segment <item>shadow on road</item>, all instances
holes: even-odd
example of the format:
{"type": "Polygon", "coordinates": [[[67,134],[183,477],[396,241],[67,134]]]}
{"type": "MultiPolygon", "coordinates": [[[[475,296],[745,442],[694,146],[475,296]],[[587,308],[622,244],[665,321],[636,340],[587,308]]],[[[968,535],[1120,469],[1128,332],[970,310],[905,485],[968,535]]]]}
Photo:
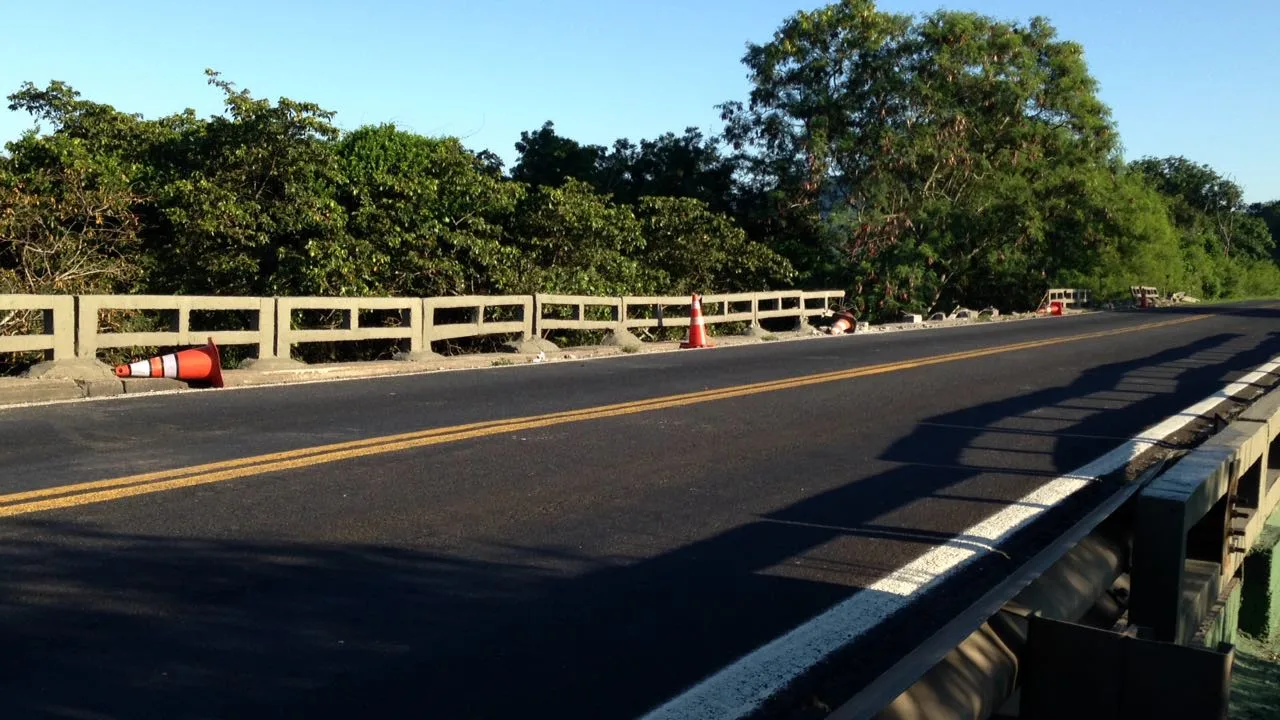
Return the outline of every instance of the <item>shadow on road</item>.
{"type": "MultiPolygon", "coordinates": [[[[1260,343],[1221,333],[1184,346],[1087,371],[1068,384],[929,418],[885,453],[894,469],[856,480],[726,532],[648,559],[566,575],[538,569],[538,559],[563,550],[523,547],[531,561],[505,564],[377,546],[314,546],[128,535],[31,516],[0,523],[0,637],[3,643],[0,716],[20,718],[552,718],[630,717],[848,596],[850,583],[807,580],[765,572],[839,538],[895,544],[906,557],[958,538],[946,521],[949,502],[978,506],[990,514],[1061,468],[1114,447],[1131,430],[1173,413],[1280,352],[1280,338],[1273,334],[1260,343]],[[908,527],[894,521],[895,513],[923,498],[937,505],[937,520],[908,527]]],[[[871,675],[892,663],[891,649],[930,627],[918,622],[883,628],[869,643],[860,669],[871,675]]],[[[997,574],[1018,558],[994,557],[978,569],[997,574]]],[[[833,567],[828,572],[884,574],[874,562],[865,568],[833,567]]],[[[954,601],[977,586],[967,580],[946,593],[954,601]]]]}

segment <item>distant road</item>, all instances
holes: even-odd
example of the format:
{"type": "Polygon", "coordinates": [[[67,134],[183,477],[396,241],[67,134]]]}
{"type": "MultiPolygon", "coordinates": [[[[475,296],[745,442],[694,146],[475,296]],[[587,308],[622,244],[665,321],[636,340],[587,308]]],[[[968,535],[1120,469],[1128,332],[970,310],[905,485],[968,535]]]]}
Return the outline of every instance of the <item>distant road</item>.
{"type": "MultiPolygon", "coordinates": [[[[744,655],[881,579],[1049,482],[1280,353],[1280,311],[1269,304],[1086,316],[519,367],[295,386],[205,392],[0,410],[0,718],[628,718],[641,716],[744,655]]],[[[947,618],[946,606],[972,597],[1035,546],[1038,533],[1022,535],[931,594],[889,593],[873,602],[909,609],[857,635],[856,667],[868,679],[947,618]]],[[[1048,528],[1068,520],[1094,499],[1086,492],[1042,520],[1048,528]]]]}

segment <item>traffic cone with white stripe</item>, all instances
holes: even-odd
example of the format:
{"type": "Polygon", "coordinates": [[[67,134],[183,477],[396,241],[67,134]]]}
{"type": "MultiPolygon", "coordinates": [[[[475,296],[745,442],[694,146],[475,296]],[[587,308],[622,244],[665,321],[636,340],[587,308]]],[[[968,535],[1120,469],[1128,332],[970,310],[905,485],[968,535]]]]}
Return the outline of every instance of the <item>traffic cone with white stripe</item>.
{"type": "Polygon", "coordinates": [[[708,348],[715,347],[707,339],[704,320],[702,314],[701,295],[693,294],[691,304],[690,327],[687,340],[681,344],[681,348],[708,348]]]}
{"type": "Polygon", "coordinates": [[[217,389],[224,386],[221,370],[220,354],[211,337],[205,347],[189,349],[127,364],[118,365],[115,369],[115,375],[120,378],[168,378],[191,382],[207,382],[217,389]]]}
{"type": "Polygon", "coordinates": [[[841,311],[834,314],[835,320],[829,329],[829,334],[834,335],[845,334],[849,332],[855,327],[856,317],[846,311],[841,311]]]}

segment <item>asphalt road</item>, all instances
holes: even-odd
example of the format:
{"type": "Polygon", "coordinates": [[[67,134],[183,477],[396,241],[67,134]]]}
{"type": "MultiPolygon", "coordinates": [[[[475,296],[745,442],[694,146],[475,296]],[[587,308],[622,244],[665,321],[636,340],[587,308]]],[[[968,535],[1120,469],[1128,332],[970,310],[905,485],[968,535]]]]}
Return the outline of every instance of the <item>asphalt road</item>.
{"type": "MultiPolygon", "coordinates": [[[[1268,305],[1075,317],[522,367],[271,388],[215,391],[0,410],[0,718],[635,718],[743,655],[880,579],[1058,475],[1082,465],[1143,428],[1201,399],[1280,352],[1280,310],[1268,305]]],[[[1033,549],[1040,534],[1025,533],[971,571],[857,641],[854,665],[866,679],[892,664],[896,653],[946,619],[946,603],[961,602],[1033,549]]],[[[1061,524],[1089,503],[1088,493],[1043,520],[1061,524]]]]}

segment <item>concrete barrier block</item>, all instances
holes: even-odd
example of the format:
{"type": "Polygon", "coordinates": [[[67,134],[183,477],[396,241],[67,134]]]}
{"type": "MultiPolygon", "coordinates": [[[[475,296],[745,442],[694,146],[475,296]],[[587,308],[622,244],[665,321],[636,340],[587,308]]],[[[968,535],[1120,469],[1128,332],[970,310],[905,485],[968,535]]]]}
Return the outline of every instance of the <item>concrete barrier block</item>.
{"type": "MultiPolygon", "coordinates": [[[[641,340],[628,330],[620,327],[609,332],[600,344],[613,347],[640,347],[644,344],[641,340]]],[[[755,337],[760,337],[767,333],[762,332],[758,335],[748,333],[755,337]]],[[[749,330],[762,330],[757,326],[752,326],[749,330]]]]}
{"type": "Polygon", "coordinates": [[[122,381],[123,393],[131,394],[177,390],[183,390],[189,387],[187,383],[179,380],[168,378],[130,378],[122,381]]]}
{"type": "Polygon", "coordinates": [[[116,380],[113,368],[94,358],[78,358],[65,360],[47,361],[34,365],[22,375],[27,378],[51,380],[66,379],[78,381],[116,380]]]}
{"type": "Polygon", "coordinates": [[[239,370],[251,370],[259,372],[281,372],[302,370],[307,368],[307,364],[290,358],[282,357],[271,357],[267,358],[247,358],[240,363],[239,370]]]}
{"type": "Polygon", "coordinates": [[[1280,514],[1269,519],[1257,541],[1244,560],[1242,595],[1239,617],[1240,629],[1252,636],[1265,640],[1274,638],[1280,628],[1280,514]]]}
{"type": "Polygon", "coordinates": [[[109,397],[123,394],[124,390],[122,381],[114,378],[110,380],[98,380],[78,381],[82,388],[85,397],[109,397]]]}
{"type": "Polygon", "coordinates": [[[912,314],[908,313],[903,315],[902,322],[912,324],[918,324],[923,322],[922,316],[918,314],[912,314]]]}
{"type": "Polygon", "coordinates": [[[554,352],[559,350],[558,346],[551,342],[539,337],[535,337],[525,340],[519,340],[506,343],[502,346],[504,351],[519,354],[529,354],[536,355],[541,352],[554,352]]]}
{"type": "Polygon", "coordinates": [[[0,406],[50,401],[79,399],[84,397],[84,391],[76,381],[69,379],[42,379],[34,380],[22,378],[0,378],[0,406]]]}

